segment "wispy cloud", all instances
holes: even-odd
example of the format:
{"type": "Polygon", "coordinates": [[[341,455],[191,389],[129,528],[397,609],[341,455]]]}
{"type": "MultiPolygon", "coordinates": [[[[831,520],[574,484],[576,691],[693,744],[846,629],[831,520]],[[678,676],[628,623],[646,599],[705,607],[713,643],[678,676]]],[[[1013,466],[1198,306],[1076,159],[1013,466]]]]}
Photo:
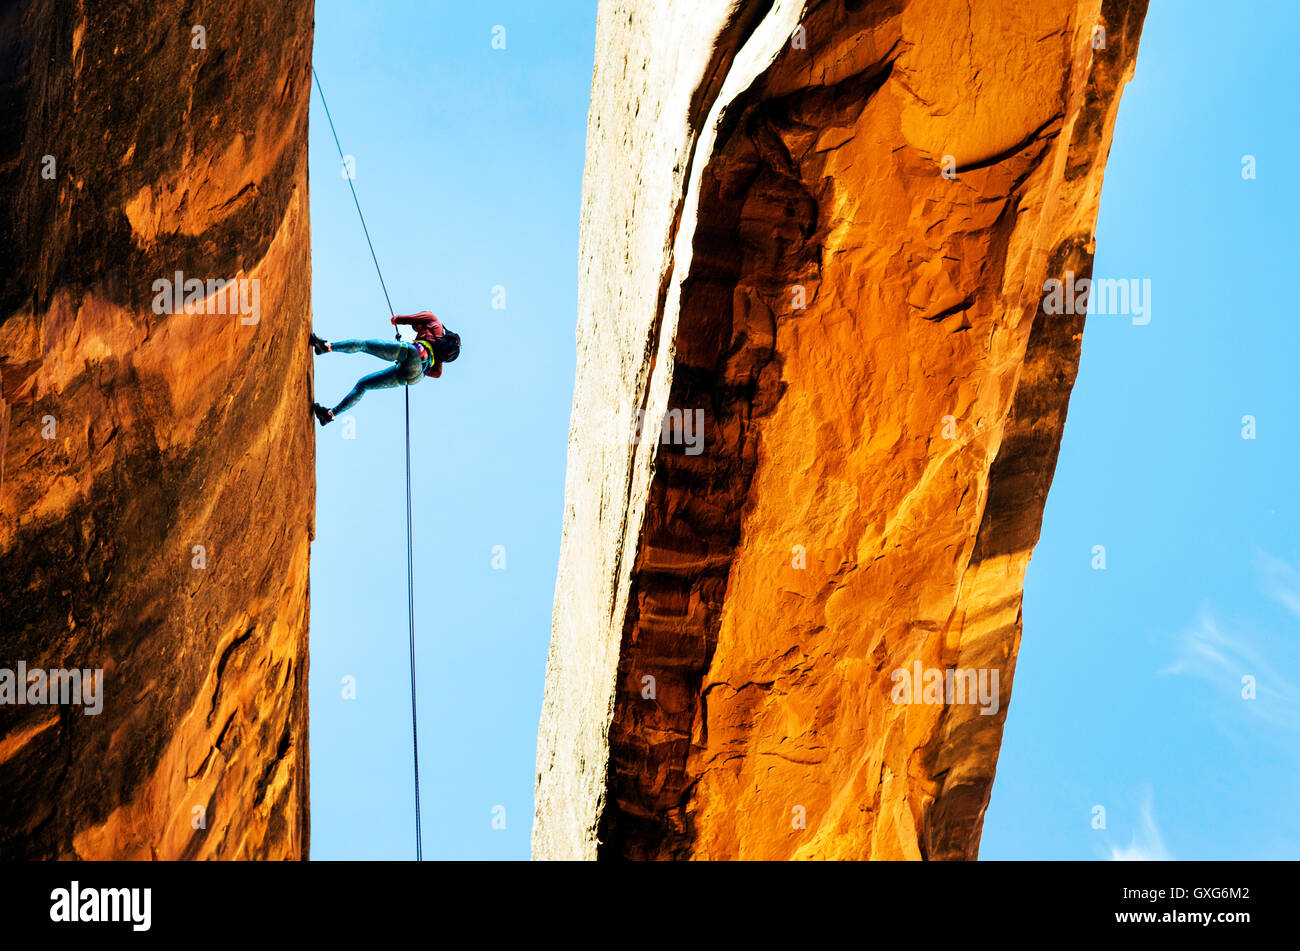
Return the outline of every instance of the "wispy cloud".
{"type": "Polygon", "coordinates": [[[1263,587],[1268,594],[1291,613],[1296,619],[1300,621],[1300,572],[1285,562],[1265,554],[1259,558],[1263,574],[1263,587]]]}
{"type": "Polygon", "coordinates": [[[1139,825],[1128,847],[1124,848],[1111,845],[1111,861],[1159,861],[1172,859],[1165,847],[1154,817],[1153,800],[1152,794],[1148,793],[1141,804],[1139,812],[1139,825]]]}
{"type": "MultiPolygon", "coordinates": [[[[1265,654],[1259,646],[1258,628],[1248,635],[1225,629],[1206,606],[1201,609],[1194,624],[1178,636],[1175,660],[1159,671],[1159,675],[1186,675],[1204,680],[1240,702],[1246,703],[1249,713],[1273,725],[1300,731],[1300,688],[1281,673],[1286,667],[1265,654]],[[1253,678],[1254,699],[1245,699],[1246,677],[1253,678]]],[[[1263,554],[1260,558],[1261,588],[1291,615],[1300,621],[1300,573],[1284,562],[1263,554]]],[[[1273,637],[1272,644],[1285,646],[1288,642],[1273,637]]]]}

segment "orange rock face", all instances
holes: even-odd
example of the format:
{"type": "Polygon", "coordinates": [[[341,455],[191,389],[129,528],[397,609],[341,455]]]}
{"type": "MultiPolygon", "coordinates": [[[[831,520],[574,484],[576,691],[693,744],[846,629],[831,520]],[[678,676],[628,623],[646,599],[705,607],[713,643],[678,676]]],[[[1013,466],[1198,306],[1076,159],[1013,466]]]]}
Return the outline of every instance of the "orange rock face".
{"type": "MultiPolygon", "coordinates": [[[[1133,71],[1145,2],[814,2],[794,19],[780,8],[722,20],[689,102],[698,107],[683,151],[640,149],[641,163],[675,159],[684,171],[632,209],[603,194],[605,213],[584,218],[584,250],[601,244],[614,262],[583,273],[607,301],[606,326],[582,314],[566,522],[541,739],[534,852],[540,857],[720,858],[975,858],[1014,676],[1023,577],[1038,531],[1077,366],[1083,318],[1042,312],[1044,280],[1090,274],[1098,199],[1120,91],[1133,71]],[[642,408],[654,424],[624,453],[590,447],[592,417],[642,408]],[[630,249],[660,222],[645,206],[671,200],[657,294],[636,293],[656,271],[630,249]],[[613,376],[599,364],[623,340],[648,340],[643,358],[613,376]],[[697,421],[695,446],[673,414],[697,421]],[[620,230],[635,236],[619,267],[620,230]]],[[[586,189],[610,187],[601,154],[640,128],[601,85],[618,77],[605,69],[671,9],[602,11],[586,189]]]]}
{"type": "Polygon", "coordinates": [[[141,5],[19,3],[3,15],[5,157],[0,169],[6,268],[0,288],[0,668],[103,670],[101,711],[87,716],[85,704],[0,704],[0,858],[305,858],[307,854],[307,655],[308,559],[314,509],[314,449],[310,413],[310,272],[306,152],[312,3],[231,2],[200,16],[176,1],[141,5]]]}

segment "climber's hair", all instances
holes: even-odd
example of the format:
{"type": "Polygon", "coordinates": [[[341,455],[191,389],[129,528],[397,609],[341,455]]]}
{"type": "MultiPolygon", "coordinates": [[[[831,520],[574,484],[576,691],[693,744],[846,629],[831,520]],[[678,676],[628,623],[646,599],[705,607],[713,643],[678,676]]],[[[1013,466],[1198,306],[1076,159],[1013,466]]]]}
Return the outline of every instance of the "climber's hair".
{"type": "Polygon", "coordinates": [[[460,338],[458,334],[445,330],[443,335],[433,341],[434,355],[440,363],[449,363],[455,361],[459,355],[460,349],[460,338]]]}

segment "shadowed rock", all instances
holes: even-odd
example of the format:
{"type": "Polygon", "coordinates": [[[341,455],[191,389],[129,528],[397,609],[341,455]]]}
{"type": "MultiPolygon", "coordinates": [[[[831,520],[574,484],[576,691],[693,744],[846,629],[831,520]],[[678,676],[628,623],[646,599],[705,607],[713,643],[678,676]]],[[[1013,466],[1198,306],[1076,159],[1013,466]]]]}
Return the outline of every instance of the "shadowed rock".
{"type": "Polygon", "coordinates": [[[0,234],[7,260],[0,286],[0,667],[104,669],[103,710],[89,717],[76,705],[0,705],[0,858],[303,858],[307,857],[307,574],[314,505],[314,450],[310,416],[309,251],[306,156],[313,4],[234,1],[203,11],[173,0],[135,4],[56,2],[6,3],[0,15],[0,234]],[[178,313],[157,283],[177,275],[204,285],[178,313]]]}

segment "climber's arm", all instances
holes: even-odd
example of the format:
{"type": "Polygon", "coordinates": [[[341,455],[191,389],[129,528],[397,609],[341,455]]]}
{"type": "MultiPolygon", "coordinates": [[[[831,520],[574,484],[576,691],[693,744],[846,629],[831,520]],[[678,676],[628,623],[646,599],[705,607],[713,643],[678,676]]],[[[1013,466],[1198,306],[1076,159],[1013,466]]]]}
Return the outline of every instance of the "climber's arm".
{"type": "Polygon", "coordinates": [[[442,374],[442,361],[435,361],[431,367],[425,371],[425,375],[434,378],[439,378],[442,374]]]}
{"type": "Polygon", "coordinates": [[[432,312],[424,311],[409,315],[396,315],[391,318],[391,322],[395,325],[410,325],[416,328],[417,332],[422,328],[432,326],[435,331],[435,336],[442,336],[443,329],[440,321],[432,312]]]}

